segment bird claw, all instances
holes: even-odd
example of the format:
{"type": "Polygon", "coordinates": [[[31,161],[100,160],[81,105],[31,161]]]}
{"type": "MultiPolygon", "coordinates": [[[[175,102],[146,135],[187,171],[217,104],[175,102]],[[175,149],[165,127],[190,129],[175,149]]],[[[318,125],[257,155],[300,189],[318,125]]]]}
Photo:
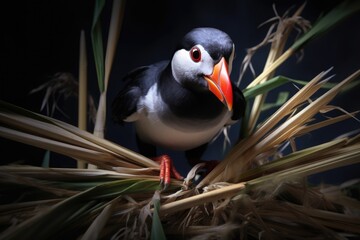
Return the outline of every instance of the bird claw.
{"type": "Polygon", "coordinates": [[[164,191],[170,184],[171,180],[171,176],[178,180],[182,180],[184,179],[175,168],[171,159],[170,156],[166,155],[162,155],[154,158],[152,159],[160,164],[160,185],[164,191]]]}

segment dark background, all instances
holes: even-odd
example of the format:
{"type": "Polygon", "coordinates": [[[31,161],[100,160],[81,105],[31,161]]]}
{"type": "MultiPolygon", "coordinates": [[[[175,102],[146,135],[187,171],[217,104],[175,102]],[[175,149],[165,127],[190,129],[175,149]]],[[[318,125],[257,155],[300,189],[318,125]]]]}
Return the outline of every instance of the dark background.
{"type": "MultiPolygon", "coordinates": [[[[88,54],[88,72],[89,90],[97,103],[99,95],[92,53],[90,37],[94,1],[79,0],[75,1],[45,1],[8,2],[3,8],[5,18],[2,22],[1,71],[0,99],[7,101],[35,112],[39,112],[44,92],[29,95],[29,91],[49,80],[56,72],[70,72],[77,78],[78,70],[79,38],[81,29],[85,29],[88,54]]],[[[259,43],[265,36],[269,25],[259,28],[260,24],[274,16],[273,3],[281,17],[288,8],[297,9],[305,1],[287,1],[245,0],[241,1],[221,0],[204,0],[150,1],[130,0],[126,3],[125,14],[112,73],[109,81],[108,100],[110,104],[121,84],[121,77],[134,68],[161,60],[170,59],[178,40],[193,27],[207,26],[219,28],[228,33],[236,44],[236,58],[233,66],[232,79],[237,80],[241,62],[246,53],[246,49],[259,43]]],[[[315,40],[305,47],[303,60],[299,63],[295,55],[280,67],[277,73],[294,79],[309,80],[322,71],[334,67],[330,74],[337,74],[332,81],[340,81],[360,67],[360,15],[358,14],[348,19],[320,38],[315,40]]],[[[2,157],[1,163],[18,162],[37,165],[41,164],[44,150],[0,138],[2,157]]],[[[303,148],[324,142],[350,130],[359,129],[360,123],[353,119],[297,139],[298,148],[303,148]]],[[[106,138],[136,151],[134,129],[130,123],[122,127],[114,125],[109,114],[107,124],[106,138]]],[[[317,175],[311,178],[314,182],[340,182],[350,178],[359,177],[360,164],[317,175]]],[[[322,1],[308,1],[302,16],[313,23],[317,18],[341,1],[322,1]]],[[[360,110],[359,86],[351,92],[337,97],[333,104],[343,107],[347,111],[360,110]]],[[[77,124],[76,103],[75,97],[64,100],[60,99],[59,105],[68,117],[57,112],[54,117],[73,124],[77,124]]],[[[208,159],[223,159],[222,145],[223,138],[219,138],[209,149],[204,156],[208,159]]],[[[253,62],[256,72],[260,73],[267,56],[268,49],[264,49],[254,56],[253,62]]],[[[51,166],[58,167],[67,167],[76,165],[73,160],[54,154],[51,166]]],[[[181,153],[169,152],[175,159],[177,168],[185,175],[189,168],[181,153]]],[[[102,17],[104,36],[107,36],[107,26],[110,16],[112,1],[107,1],[102,17]]],[[[245,87],[253,78],[247,73],[240,86],[245,87]]],[[[296,89],[290,84],[279,89],[294,93],[296,89]]],[[[236,140],[239,126],[232,127],[232,140],[236,140]]],[[[270,95],[270,99],[277,98],[275,93],[270,95]]],[[[93,126],[90,122],[88,130],[92,131],[93,126]]],[[[265,117],[270,112],[264,112],[265,117]]]]}

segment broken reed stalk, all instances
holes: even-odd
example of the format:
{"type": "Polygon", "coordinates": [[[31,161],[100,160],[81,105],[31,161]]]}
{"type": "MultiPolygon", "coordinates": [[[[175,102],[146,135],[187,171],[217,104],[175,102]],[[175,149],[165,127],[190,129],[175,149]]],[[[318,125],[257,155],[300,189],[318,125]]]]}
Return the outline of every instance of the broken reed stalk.
{"type": "Polygon", "coordinates": [[[121,29],[122,20],[124,13],[125,1],[118,0],[114,0],[112,8],[108,39],[106,50],[104,76],[103,75],[104,88],[101,92],[96,120],[95,128],[94,129],[94,133],[96,136],[104,138],[104,129],[106,117],[106,96],[108,83],[111,70],[114,58],[116,51],[117,44],[121,29]]]}
{"type": "MultiPolygon", "coordinates": [[[[114,58],[116,51],[117,44],[121,29],[122,20],[124,15],[125,1],[119,0],[114,0],[113,3],[110,24],[105,59],[105,64],[104,75],[102,80],[104,88],[100,94],[99,104],[96,116],[96,120],[93,134],[99,137],[104,138],[104,134],[106,119],[106,104],[107,88],[110,74],[114,58]]],[[[93,165],[89,165],[88,168],[97,168],[93,165]]]]}
{"type": "MultiPolygon", "coordinates": [[[[79,101],[78,102],[78,128],[86,131],[87,129],[87,94],[88,96],[87,87],[87,58],[86,49],[85,34],[84,30],[82,30],[80,36],[80,51],[79,56],[80,54],[79,61],[79,82],[78,93],[79,91],[78,97],[79,101]]],[[[77,163],[77,168],[79,168],[83,169],[86,167],[86,163],[82,160],[78,160],[77,163]]]]}
{"type": "Polygon", "coordinates": [[[160,211],[161,215],[171,214],[177,212],[207,203],[227,198],[231,198],[245,188],[245,183],[239,183],[235,184],[232,184],[223,188],[210,191],[197,195],[192,196],[169,203],[165,204],[161,206],[160,211]]]}

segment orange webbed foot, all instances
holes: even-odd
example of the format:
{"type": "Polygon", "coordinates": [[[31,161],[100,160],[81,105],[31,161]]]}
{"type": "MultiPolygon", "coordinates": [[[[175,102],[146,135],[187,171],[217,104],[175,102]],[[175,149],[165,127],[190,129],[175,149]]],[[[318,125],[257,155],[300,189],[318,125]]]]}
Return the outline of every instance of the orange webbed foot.
{"type": "Polygon", "coordinates": [[[162,155],[152,159],[160,164],[160,183],[163,187],[163,189],[165,189],[170,185],[171,177],[172,175],[175,179],[179,180],[183,180],[184,179],[180,174],[174,167],[172,159],[167,155],[162,155]]]}

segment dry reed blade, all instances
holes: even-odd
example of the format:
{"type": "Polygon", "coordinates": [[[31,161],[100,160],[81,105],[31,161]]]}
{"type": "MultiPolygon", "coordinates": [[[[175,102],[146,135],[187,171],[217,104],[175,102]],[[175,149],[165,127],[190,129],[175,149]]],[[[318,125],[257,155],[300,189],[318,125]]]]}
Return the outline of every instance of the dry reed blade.
{"type": "Polygon", "coordinates": [[[104,138],[104,130],[106,119],[106,106],[107,87],[112,66],[116,49],[117,44],[120,33],[122,20],[124,13],[125,1],[119,0],[115,0],[113,3],[109,30],[107,46],[105,60],[105,66],[103,79],[104,89],[101,90],[100,94],[99,105],[96,117],[96,121],[94,129],[94,134],[99,137],[104,138]]]}
{"type": "Polygon", "coordinates": [[[240,181],[245,181],[259,177],[265,174],[273,173],[278,171],[287,169],[294,166],[306,163],[321,156],[329,151],[345,146],[349,141],[348,139],[340,139],[334,140],[329,142],[305,149],[295,152],[271,162],[266,163],[256,168],[251,169],[247,171],[241,175],[240,181]]]}
{"type": "Polygon", "coordinates": [[[358,111],[347,114],[344,114],[336,117],[330,118],[320,122],[309,125],[304,126],[295,136],[295,137],[303,135],[316,130],[319,129],[320,129],[333,124],[346,120],[350,118],[354,118],[357,113],[358,115],[359,111],[358,111]]]}
{"type": "Polygon", "coordinates": [[[107,222],[113,213],[115,206],[115,205],[118,200],[117,198],[113,199],[110,203],[106,205],[99,215],[96,217],[87,230],[81,238],[81,240],[95,240],[100,238],[101,234],[101,233],[107,222]]]}
{"type": "MultiPolygon", "coordinates": [[[[105,162],[116,164],[115,157],[105,153],[72,145],[73,144],[68,144],[49,139],[36,136],[18,131],[6,128],[0,127],[0,132],[1,136],[11,140],[16,141],[37,147],[42,148],[68,156],[77,159],[81,159],[88,162],[94,163],[101,166],[101,167],[109,169],[109,166],[105,162]]],[[[129,167],[134,167],[134,165],[127,164],[129,167]]],[[[124,162],[124,165],[128,163],[124,162]]]]}
{"type": "Polygon", "coordinates": [[[206,203],[216,201],[216,200],[228,198],[233,196],[241,190],[245,188],[245,183],[237,183],[239,184],[234,184],[224,188],[211,191],[202,194],[189,197],[166,204],[161,206],[160,209],[160,215],[164,215],[172,213],[186,209],[206,203]]]}
{"type": "MultiPolygon", "coordinates": [[[[84,30],[82,30],[80,36],[79,67],[79,73],[78,106],[78,128],[86,131],[87,129],[87,94],[88,96],[87,89],[87,58],[86,49],[85,34],[84,30]]],[[[84,169],[85,167],[85,162],[84,162],[80,160],[78,161],[77,162],[77,167],[80,168],[84,169]]]]}
{"type": "MultiPolygon", "coordinates": [[[[64,182],[71,181],[86,181],[90,182],[94,180],[107,180],[107,181],[123,179],[139,178],[144,179],[158,179],[158,176],[153,174],[155,169],[147,168],[138,169],[134,168],[129,168],[121,167],[121,171],[117,171],[119,167],[114,167],[110,170],[98,169],[82,169],[60,168],[44,168],[29,166],[0,166],[0,174],[7,173],[18,176],[32,178],[55,181],[64,182]]],[[[171,184],[180,186],[180,182],[174,181],[171,184]]]]}
{"type": "Polygon", "coordinates": [[[121,30],[124,13],[126,0],[114,0],[113,3],[110,24],[108,38],[107,47],[105,57],[105,72],[104,77],[105,89],[107,88],[109,80],[109,78],[115,55],[118,41],[121,30]]]}
{"type": "Polygon", "coordinates": [[[341,231],[348,231],[353,233],[360,234],[360,227],[359,229],[360,223],[360,217],[351,216],[347,216],[347,215],[334,212],[327,211],[311,208],[300,206],[293,204],[288,204],[297,211],[301,212],[301,213],[313,218],[320,224],[325,227],[329,227],[340,230],[341,231]],[[333,219],[330,222],[329,219],[333,219]]]}

